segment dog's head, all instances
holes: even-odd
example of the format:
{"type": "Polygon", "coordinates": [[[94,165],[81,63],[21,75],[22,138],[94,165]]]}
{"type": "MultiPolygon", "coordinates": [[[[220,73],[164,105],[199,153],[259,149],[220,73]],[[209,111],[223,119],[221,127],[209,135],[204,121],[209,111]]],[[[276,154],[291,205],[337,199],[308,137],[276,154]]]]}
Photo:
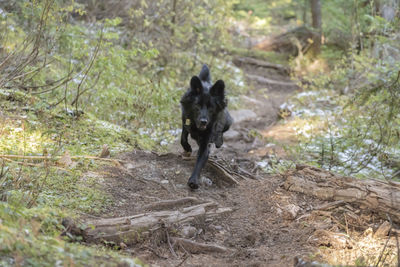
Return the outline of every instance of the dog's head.
{"type": "Polygon", "coordinates": [[[215,118],[219,112],[225,108],[227,104],[225,97],[225,85],[223,81],[219,80],[213,84],[211,82],[211,77],[209,69],[205,64],[198,76],[192,76],[190,83],[190,87],[181,100],[181,102],[185,110],[191,118],[193,118],[194,122],[199,130],[206,130],[210,124],[215,118]]]}

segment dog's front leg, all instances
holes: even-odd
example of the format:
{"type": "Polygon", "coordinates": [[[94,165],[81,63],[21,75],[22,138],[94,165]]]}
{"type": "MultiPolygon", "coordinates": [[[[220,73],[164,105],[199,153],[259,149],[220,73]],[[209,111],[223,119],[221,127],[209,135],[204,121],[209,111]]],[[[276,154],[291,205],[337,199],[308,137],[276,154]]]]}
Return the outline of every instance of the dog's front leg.
{"type": "Polygon", "coordinates": [[[188,142],[188,135],[189,133],[185,126],[182,127],[181,140],[181,144],[183,148],[186,152],[192,152],[192,149],[189,143],[188,142]]]}
{"type": "Polygon", "coordinates": [[[209,153],[209,136],[203,140],[202,139],[199,143],[199,148],[195,167],[193,172],[190,178],[189,177],[188,186],[192,189],[196,189],[199,187],[198,180],[201,171],[208,159],[209,153]]]}

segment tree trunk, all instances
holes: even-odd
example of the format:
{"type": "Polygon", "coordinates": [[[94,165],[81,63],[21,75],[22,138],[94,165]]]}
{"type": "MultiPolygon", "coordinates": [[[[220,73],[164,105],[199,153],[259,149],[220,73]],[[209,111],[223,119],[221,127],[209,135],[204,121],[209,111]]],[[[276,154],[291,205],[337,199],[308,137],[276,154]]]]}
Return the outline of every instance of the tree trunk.
{"type": "Polygon", "coordinates": [[[308,0],[304,0],[303,7],[303,23],[305,26],[308,22],[307,21],[307,17],[308,3],[309,1],[308,0]]]}
{"type": "Polygon", "coordinates": [[[298,165],[294,171],[289,171],[286,175],[286,180],[283,187],[288,190],[302,193],[316,197],[323,200],[337,201],[340,200],[357,206],[361,209],[373,211],[382,216],[385,220],[389,214],[393,222],[400,222],[400,182],[388,181],[369,179],[364,180],[347,177],[339,176],[332,173],[312,166],[298,165]]]}
{"type": "Polygon", "coordinates": [[[322,29],[322,22],[321,5],[320,0],[311,0],[311,4],[312,22],[312,26],[316,32],[314,36],[313,37],[313,44],[311,49],[313,57],[319,54],[321,49],[322,29]]]}
{"type": "Polygon", "coordinates": [[[171,30],[171,36],[174,36],[175,32],[176,22],[177,10],[176,6],[177,8],[177,0],[171,0],[173,1],[172,4],[172,9],[173,15],[171,19],[171,25],[172,23],[171,30]]]}

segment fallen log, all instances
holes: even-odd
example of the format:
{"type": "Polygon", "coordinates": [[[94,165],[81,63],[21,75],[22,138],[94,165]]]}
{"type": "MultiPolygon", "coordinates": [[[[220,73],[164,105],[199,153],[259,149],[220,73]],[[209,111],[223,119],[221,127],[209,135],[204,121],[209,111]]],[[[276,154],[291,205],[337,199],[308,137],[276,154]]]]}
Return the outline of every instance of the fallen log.
{"type": "Polygon", "coordinates": [[[306,194],[323,200],[334,201],[342,201],[356,205],[361,209],[374,211],[386,219],[388,214],[394,222],[400,222],[400,182],[378,180],[374,179],[367,179],[363,180],[350,177],[340,176],[322,169],[310,166],[302,165],[298,165],[295,170],[290,171],[285,174],[285,180],[283,187],[287,190],[306,194]]]}
{"type": "Polygon", "coordinates": [[[121,242],[128,245],[140,242],[150,234],[152,229],[157,229],[164,225],[169,225],[181,223],[190,223],[198,219],[211,220],[219,216],[229,213],[233,211],[231,208],[226,208],[218,207],[216,203],[212,202],[208,202],[176,210],[167,210],[143,213],[130,216],[114,218],[106,218],[90,220],[87,220],[82,224],[88,226],[82,230],[77,230],[76,223],[69,221],[64,226],[70,229],[73,234],[82,236],[86,242],[94,243],[109,242],[113,242],[118,245],[121,242]]]}
{"type": "Polygon", "coordinates": [[[299,54],[299,45],[301,50],[304,55],[308,51],[312,44],[313,37],[315,34],[310,30],[306,27],[302,26],[303,27],[298,27],[279,35],[275,36],[260,43],[254,46],[257,49],[268,51],[274,51],[282,53],[286,53],[295,56],[299,54]]]}
{"type": "Polygon", "coordinates": [[[290,73],[290,69],[289,68],[279,64],[276,64],[261,60],[253,58],[247,57],[241,57],[233,59],[233,64],[241,66],[239,65],[245,64],[252,65],[260,67],[274,69],[282,73],[282,74],[286,74],[286,75],[290,73]]]}

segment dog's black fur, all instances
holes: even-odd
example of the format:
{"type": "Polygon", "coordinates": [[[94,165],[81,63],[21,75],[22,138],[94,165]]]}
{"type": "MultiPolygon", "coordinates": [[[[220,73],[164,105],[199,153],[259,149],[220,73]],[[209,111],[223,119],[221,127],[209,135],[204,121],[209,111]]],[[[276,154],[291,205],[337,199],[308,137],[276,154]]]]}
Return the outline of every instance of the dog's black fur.
{"type": "Polygon", "coordinates": [[[225,97],[225,85],[223,81],[219,80],[213,85],[211,82],[211,77],[209,69],[207,65],[203,65],[202,69],[199,76],[192,76],[190,83],[190,87],[181,99],[182,117],[182,124],[181,145],[186,152],[192,152],[188,139],[189,134],[197,143],[199,147],[196,163],[193,172],[188,181],[188,186],[192,189],[198,189],[198,179],[201,171],[208,159],[209,153],[209,144],[214,143],[218,149],[223,143],[223,132],[227,131],[233,122],[233,121],[227,109],[227,101],[225,97]]]}

